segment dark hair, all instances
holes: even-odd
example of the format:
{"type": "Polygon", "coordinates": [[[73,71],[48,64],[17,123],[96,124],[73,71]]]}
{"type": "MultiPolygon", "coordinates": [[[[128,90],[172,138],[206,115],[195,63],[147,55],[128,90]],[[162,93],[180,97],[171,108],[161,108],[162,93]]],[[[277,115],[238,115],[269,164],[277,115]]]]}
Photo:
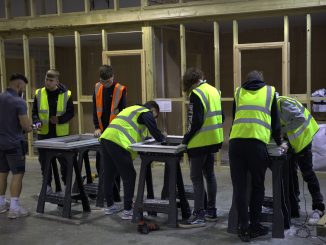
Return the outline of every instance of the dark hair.
{"type": "Polygon", "coordinates": [[[264,81],[263,73],[262,71],[254,70],[252,71],[250,71],[247,75],[246,79],[247,81],[249,80],[253,81],[255,80],[264,81]]]}
{"type": "Polygon", "coordinates": [[[49,69],[46,74],[46,77],[51,78],[55,78],[59,80],[60,76],[60,74],[58,70],[53,69],[49,69]]]}
{"type": "Polygon", "coordinates": [[[27,78],[23,75],[19,73],[15,73],[11,75],[9,81],[20,80],[24,81],[27,85],[28,81],[27,78]]]}
{"type": "Polygon", "coordinates": [[[193,84],[197,83],[198,81],[199,80],[203,78],[203,73],[200,69],[193,67],[187,69],[183,76],[183,88],[184,92],[188,92],[193,84]]]}
{"type": "Polygon", "coordinates": [[[150,109],[154,108],[157,112],[158,114],[160,111],[160,109],[158,104],[154,101],[148,101],[142,106],[144,106],[150,110],[150,109]]]}
{"type": "Polygon", "coordinates": [[[104,80],[106,80],[110,79],[113,75],[113,71],[112,66],[106,65],[102,65],[101,67],[100,65],[99,72],[99,77],[104,80]]]}

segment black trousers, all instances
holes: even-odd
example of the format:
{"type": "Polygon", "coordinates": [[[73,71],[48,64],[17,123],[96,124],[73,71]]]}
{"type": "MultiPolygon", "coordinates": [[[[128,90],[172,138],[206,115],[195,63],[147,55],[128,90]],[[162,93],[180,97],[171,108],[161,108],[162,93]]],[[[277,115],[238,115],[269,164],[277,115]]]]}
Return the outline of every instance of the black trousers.
{"type": "MultiPolygon", "coordinates": [[[[65,186],[66,184],[67,167],[66,160],[63,158],[58,158],[58,159],[60,166],[61,178],[64,184],[65,186]]],[[[46,151],[43,149],[38,149],[39,157],[38,157],[41,167],[42,175],[44,179],[45,170],[46,158],[46,151]]],[[[52,168],[50,168],[50,177],[47,184],[50,186],[51,186],[52,178],[52,168]]],[[[55,164],[56,159],[54,159],[51,164],[55,164]]]]}
{"type": "Polygon", "coordinates": [[[229,153],[231,177],[233,186],[233,190],[239,216],[239,227],[243,228],[247,228],[249,223],[249,218],[252,225],[255,225],[260,222],[260,219],[265,190],[264,185],[265,175],[269,162],[266,144],[258,140],[252,139],[231,139],[229,145],[229,153]],[[251,175],[251,193],[249,203],[248,205],[247,180],[248,171],[251,175]],[[250,218],[248,214],[248,207],[249,205],[250,215],[250,218]]]}
{"type": "Polygon", "coordinates": [[[202,154],[204,155],[194,157],[190,157],[190,176],[193,184],[194,192],[194,211],[196,212],[204,209],[205,188],[204,185],[203,176],[205,177],[207,185],[208,202],[207,207],[209,209],[216,208],[216,196],[217,188],[216,179],[214,171],[214,153],[202,154]]]}
{"type": "MultiPolygon", "coordinates": [[[[121,201],[120,192],[120,183],[121,179],[119,174],[117,174],[115,178],[115,180],[113,188],[113,197],[115,202],[119,202],[121,201]]],[[[97,151],[96,153],[96,168],[98,175],[100,172],[100,155],[97,151]]]]}
{"type": "MultiPolygon", "coordinates": [[[[305,147],[301,152],[297,153],[293,153],[290,159],[290,161],[292,172],[291,172],[293,180],[293,186],[297,202],[299,199],[300,191],[299,187],[298,182],[297,170],[299,166],[303,179],[307,184],[310,193],[312,198],[312,210],[318,209],[324,213],[325,207],[323,201],[323,197],[320,190],[320,185],[316,175],[313,169],[312,157],[312,153],[311,149],[312,145],[311,143],[305,147]]],[[[295,204],[290,204],[293,205],[295,204]]]]}
{"type": "Polygon", "coordinates": [[[103,147],[104,167],[104,195],[106,199],[108,208],[114,204],[113,192],[113,188],[116,176],[118,173],[121,177],[123,183],[124,197],[124,210],[132,210],[132,201],[134,193],[136,177],[136,173],[135,169],[133,165],[133,161],[129,152],[118,145],[108,140],[102,139],[101,143],[103,147]]]}

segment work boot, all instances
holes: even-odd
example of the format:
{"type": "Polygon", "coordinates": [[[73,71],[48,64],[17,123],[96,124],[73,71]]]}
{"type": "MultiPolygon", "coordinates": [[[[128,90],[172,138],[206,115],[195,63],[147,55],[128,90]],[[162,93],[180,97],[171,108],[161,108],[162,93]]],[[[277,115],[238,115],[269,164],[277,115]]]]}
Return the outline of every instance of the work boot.
{"type": "Polygon", "coordinates": [[[269,230],[268,227],[264,226],[259,223],[252,225],[250,225],[250,236],[251,238],[255,238],[259,236],[263,236],[267,235],[269,230]]]}
{"type": "Polygon", "coordinates": [[[240,241],[246,242],[250,242],[250,236],[249,229],[247,228],[238,228],[238,237],[242,240],[240,241]]]}

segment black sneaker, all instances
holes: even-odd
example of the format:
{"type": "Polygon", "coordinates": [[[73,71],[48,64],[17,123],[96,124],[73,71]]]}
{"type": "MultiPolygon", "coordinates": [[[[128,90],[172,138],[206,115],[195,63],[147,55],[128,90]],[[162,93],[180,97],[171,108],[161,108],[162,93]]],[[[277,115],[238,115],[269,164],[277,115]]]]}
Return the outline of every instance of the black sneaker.
{"type": "Polygon", "coordinates": [[[217,221],[217,219],[216,208],[208,208],[206,211],[205,215],[205,219],[208,221],[217,221]]]}
{"type": "Polygon", "coordinates": [[[148,215],[148,216],[157,217],[157,212],[153,211],[147,211],[148,215]]]}
{"type": "Polygon", "coordinates": [[[239,228],[238,231],[238,237],[242,240],[240,241],[246,242],[250,242],[250,238],[251,238],[249,231],[249,229],[247,228],[239,228]]]}
{"type": "Polygon", "coordinates": [[[262,225],[258,223],[258,224],[253,225],[253,227],[251,224],[250,229],[250,236],[251,238],[255,238],[259,236],[263,236],[267,235],[269,230],[268,227],[262,225]]]}
{"type": "Polygon", "coordinates": [[[206,225],[205,220],[205,211],[203,210],[196,212],[193,213],[188,220],[183,221],[179,223],[179,227],[186,228],[191,228],[202,227],[206,225]]]}

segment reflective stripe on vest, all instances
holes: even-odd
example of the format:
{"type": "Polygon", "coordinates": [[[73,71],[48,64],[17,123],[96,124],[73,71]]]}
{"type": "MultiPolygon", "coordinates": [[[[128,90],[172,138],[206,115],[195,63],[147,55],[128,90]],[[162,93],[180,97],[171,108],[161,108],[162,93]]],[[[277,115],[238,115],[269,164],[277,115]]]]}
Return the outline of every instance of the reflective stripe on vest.
{"type": "Polygon", "coordinates": [[[103,139],[109,140],[115,143],[130,152],[133,158],[138,155],[130,149],[128,145],[142,141],[144,138],[143,132],[144,133],[146,128],[144,124],[139,124],[137,121],[140,114],[144,112],[148,112],[149,110],[142,106],[133,106],[126,108],[122,111],[119,114],[115,119],[113,119],[109,126],[104,131],[100,138],[103,139]]]}
{"type": "MultiPolygon", "coordinates": [[[[116,83],[113,92],[112,101],[111,103],[109,123],[116,117],[119,112],[118,110],[118,106],[120,101],[122,97],[123,91],[127,88],[118,83],[116,83]]],[[[97,115],[99,126],[102,132],[104,131],[104,127],[101,119],[103,111],[103,92],[104,86],[99,81],[95,86],[95,95],[97,115]]]]}
{"type": "Polygon", "coordinates": [[[286,121],[284,113],[281,104],[285,101],[286,101],[294,105],[303,113],[305,118],[305,122],[295,130],[290,130],[286,132],[288,138],[292,147],[296,153],[298,153],[302,150],[309,144],[313,141],[313,137],[317,132],[319,130],[319,126],[310,113],[300,102],[295,99],[289,97],[283,96],[279,96],[277,99],[278,108],[280,112],[280,116],[282,125],[286,125],[291,122],[286,121]]]}
{"type": "MultiPolygon", "coordinates": [[[[38,134],[45,135],[49,133],[49,108],[47,92],[45,88],[37,89],[35,94],[37,99],[38,105],[38,114],[40,121],[41,119],[42,124],[41,128],[38,130],[38,134]]],[[[71,95],[71,91],[67,90],[67,91],[58,95],[58,98],[56,112],[56,116],[61,116],[66,113],[67,103],[71,95]]],[[[69,134],[69,122],[61,124],[56,124],[56,135],[59,136],[64,136],[69,134]]]]}
{"type": "Polygon", "coordinates": [[[256,91],[247,90],[238,87],[235,93],[235,100],[236,104],[235,113],[235,118],[233,123],[231,132],[230,139],[237,138],[254,138],[263,141],[264,143],[268,143],[270,139],[271,127],[271,111],[272,101],[275,92],[275,88],[271,86],[265,86],[256,91]],[[242,101],[247,100],[249,101],[242,101]]]}
{"type": "Polygon", "coordinates": [[[191,139],[188,144],[189,149],[193,148],[206,146],[218,144],[223,142],[222,116],[220,95],[219,91],[214,87],[206,83],[203,83],[193,90],[192,93],[195,93],[200,99],[203,105],[204,109],[204,120],[203,124],[201,128],[191,139]]]}

